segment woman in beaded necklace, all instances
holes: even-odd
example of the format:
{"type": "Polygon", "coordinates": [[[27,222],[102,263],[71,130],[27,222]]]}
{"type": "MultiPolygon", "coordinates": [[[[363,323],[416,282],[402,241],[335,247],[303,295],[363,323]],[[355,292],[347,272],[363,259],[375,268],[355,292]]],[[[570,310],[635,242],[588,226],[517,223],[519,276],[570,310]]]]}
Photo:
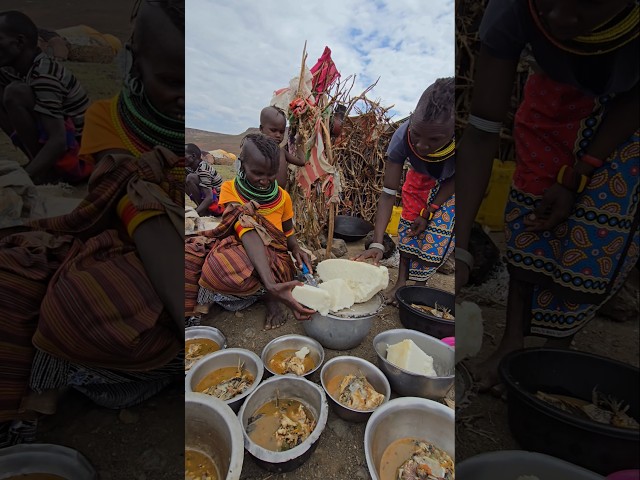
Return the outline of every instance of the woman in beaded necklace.
{"type": "Polygon", "coordinates": [[[376,264],[381,260],[384,248],[382,242],[385,229],[391,216],[405,161],[410,164],[402,190],[402,214],[398,230],[400,258],[398,277],[396,283],[386,294],[388,304],[396,304],[395,292],[409,280],[414,280],[417,285],[424,285],[453,250],[455,242],[454,232],[455,214],[455,193],[454,88],[453,78],[442,78],[433,83],[420,97],[415,111],[407,122],[403,123],[394,134],[388,148],[385,168],[384,187],[379,202],[375,222],[373,241],[367,250],[354,259],[359,260],[372,259],[376,264]]]}
{"type": "Polygon", "coordinates": [[[280,306],[287,305],[298,320],[306,319],[315,312],[300,305],[291,295],[291,290],[302,282],[295,281],[296,271],[292,256],[301,269],[304,263],[312,272],[312,266],[309,257],[298,245],[293,226],[293,207],[289,194],[275,181],[279,166],[280,150],[276,141],[262,134],[249,134],[243,140],[240,158],[240,171],[233,181],[224,182],[221,188],[219,203],[225,207],[221,223],[216,229],[206,232],[201,236],[188,239],[185,245],[185,274],[187,286],[185,294],[185,317],[193,317],[190,322],[197,321],[196,297],[202,313],[206,312],[209,304],[216,303],[226,309],[236,311],[246,308],[260,299],[264,299],[267,309],[265,329],[277,328],[285,322],[287,317],[280,306]]]}
{"type": "Polygon", "coordinates": [[[488,183],[501,125],[509,109],[512,89],[521,54],[528,44],[535,62],[524,89],[524,97],[516,113],[513,130],[517,163],[505,212],[505,228],[510,279],[505,332],[497,350],[473,372],[481,390],[488,390],[498,383],[498,364],[507,353],[523,347],[525,334],[546,337],[548,346],[568,347],[575,334],[594,316],[599,308],[617,292],[640,256],[638,220],[639,156],[638,80],[639,12],[638,1],[621,0],[601,1],[537,0],[491,1],[480,26],[481,51],[477,61],[469,123],[459,144],[457,156],[459,197],[456,261],[457,290],[467,282],[473,263],[473,252],[467,252],[471,227],[488,183]]]}
{"type": "MultiPolygon", "coordinates": [[[[96,164],[106,155],[113,153],[128,153],[139,156],[159,145],[182,157],[184,140],[184,68],[175,68],[184,62],[184,49],[168,35],[156,35],[155,28],[140,28],[133,33],[123,52],[126,73],[122,90],[113,98],[94,102],[85,113],[85,126],[79,155],[96,164]]],[[[180,19],[178,2],[166,2],[176,18],[180,19]]],[[[134,17],[143,2],[138,1],[133,12],[134,17]]],[[[158,5],[157,1],[150,1],[149,5],[158,5]]]]}

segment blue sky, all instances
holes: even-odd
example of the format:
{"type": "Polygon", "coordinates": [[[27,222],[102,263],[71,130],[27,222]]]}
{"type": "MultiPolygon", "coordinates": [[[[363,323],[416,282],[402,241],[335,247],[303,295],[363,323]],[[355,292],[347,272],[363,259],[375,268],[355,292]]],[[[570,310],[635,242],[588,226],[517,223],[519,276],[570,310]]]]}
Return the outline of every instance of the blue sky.
{"type": "Polygon", "coordinates": [[[288,0],[189,0],[186,18],[186,127],[236,135],[251,127],[258,127],[260,110],[269,104],[275,90],[288,86],[290,80],[298,75],[304,42],[307,41],[307,67],[312,68],[327,45],[332,51],[332,57],[343,79],[352,74],[357,75],[352,94],[356,96],[380,76],[378,84],[369,94],[370,98],[381,101],[384,106],[395,105],[391,111],[398,119],[408,115],[422,93],[436,78],[454,76],[454,0],[330,0],[319,2],[288,0]]]}

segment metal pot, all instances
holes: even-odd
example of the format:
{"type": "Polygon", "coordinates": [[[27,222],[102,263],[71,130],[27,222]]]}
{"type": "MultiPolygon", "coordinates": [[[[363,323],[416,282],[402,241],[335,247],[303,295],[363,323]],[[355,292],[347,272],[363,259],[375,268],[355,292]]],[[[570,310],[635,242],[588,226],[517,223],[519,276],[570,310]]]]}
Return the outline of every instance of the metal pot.
{"type": "Polygon", "coordinates": [[[261,355],[261,359],[264,365],[265,370],[272,376],[277,374],[269,368],[269,360],[278,352],[284,350],[293,349],[298,350],[306,346],[310,350],[309,354],[313,360],[315,367],[310,371],[305,373],[302,377],[308,377],[320,368],[324,360],[324,350],[321,344],[312,338],[306,336],[294,334],[283,335],[272,340],[263,348],[261,355]]]}
{"type": "Polygon", "coordinates": [[[240,479],[244,455],[244,449],[242,431],[239,421],[230,407],[220,400],[212,396],[200,393],[189,392],[185,393],[185,449],[189,448],[200,451],[210,457],[219,470],[220,478],[227,480],[236,480],[240,479]]]}
{"type": "Polygon", "coordinates": [[[65,478],[76,480],[97,480],[97,475],[93,467],[83,455],[77,451],[70,448],[52,444],[21,444],[0,449],[0,479],[6,479],[23,475],[37,473],[55,475],[65,478]]]}
{"type": "Polygon", "coordinates": [[[334,220],[334,236],[338,238],[342,239],[346,242],[354,242],[363,239],[368,233],[374,229],[374,225],[363,219],[357,217],[345,215],[337,215],[334,220]]]}
{"type": "Polygon", "coordinates": [[[269,378],[259,385],[242,406],[238,414],[244,436],[245,449],[249,452],[259,466],[269,471],[278,473],[291,471],[297,468],[307,461],[317,446],[321,434],[325,428],[328,416],[328,406],[326,396],[323,389],[303,378],[292,375],[282,375],[269,378]],[[282,452],[268,450],[254,443],[247,434],[248,421],[261,406],[277,398],[288,398],[298,400],[308,408],[316,420],[316,426],[312,433],[299,445],[282,452]]]}
{"type": "Polygon", "coordinates": [[[378,357],[377,365],[385,374],[389,380],[392,389],[398,394],[404,396],[413,396],[439,400],[445,397],[455,380],[455,350],[436,338],[414,330],[404,329],[395,329],[382,332],[374,338],[373,345],[378,357]],[[434,368],[439,375],[438,377],[431,377],[414,373],[398,367],[387,360],[387,346],[395,344],[409,338],[425,353],[434,359],[434,368]]]}
{"type": "Polygon", "coordinates": [[[338,356],[328,361],[323,367],[320,374],[322,386],[327,394],[329,402],[337,415],[345,420],[355,422],[366,422],[370,417],[372,413],[375,409],[369,410],[358,410],[347,407],[333,398],[327,387],[329,381],[336,376],[344,376],[350,374],[357,374],[361,372],[376,391],[384,395],[384,399],[383,403],[389,401],[391,390],[389,383],[383,372],[370,362],[358,357],[348,356],[338,356]]]}
{"type": "Polygon", "coordinates": [[[426,313],[411,307],[411,304],[420,304],[435,307],[436,301],[439,305],[448,309],[452,312],[455,312],[455,295],[449,292],[442,290],[424,286],[406,286],[398,289],[395,296],[398,302],[400,321],[405,328],[413,329],[434,337],[441,339],[447,337],[451,337],[455,335],[455,324],[454,320],[446,320],[426,313]]]}
{"type": "Polygon", "coordinates": [[[383,306],[383,296],[378,294],[368,301],[355,305],[349,309],[344,309],[339,312],[331,313],[324,316],[319,313],[313,314],[310,320],[302,322],[303,329],[307,335],[317,340],[323,347],[335,350],[347,350],[358,346],[368,334],[372,325],[372,320],[383,306]]]}

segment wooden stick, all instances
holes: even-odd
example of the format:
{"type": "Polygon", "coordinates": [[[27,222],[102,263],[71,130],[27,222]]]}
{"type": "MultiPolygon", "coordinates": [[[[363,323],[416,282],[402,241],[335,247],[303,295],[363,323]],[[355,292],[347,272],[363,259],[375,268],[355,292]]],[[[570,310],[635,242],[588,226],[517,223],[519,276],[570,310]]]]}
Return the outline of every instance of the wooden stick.
{"type": "Polygon", "coordinates": [[[304,72],[306,62],[307,54],[306,50],[307,42],[305,39],[302,56],[301,65],[299,79],[299,83],[297,93],[298,96],[302,95],[301,94],[302,86],[303,82],[304,72]]]}

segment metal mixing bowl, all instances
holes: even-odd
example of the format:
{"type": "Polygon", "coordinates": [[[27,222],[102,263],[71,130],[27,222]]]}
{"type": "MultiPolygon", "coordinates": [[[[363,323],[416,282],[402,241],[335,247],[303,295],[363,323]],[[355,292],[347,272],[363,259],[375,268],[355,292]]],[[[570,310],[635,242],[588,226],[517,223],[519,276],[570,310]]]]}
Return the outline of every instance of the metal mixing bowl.
{"type": "Polygon", "coordinates": [[[336,376],[344,376],[350,374],[357,374],[361,372],[376,391],[384,395],[384,399],[383,403],[389,401],[391,390],[390,384],[384,374],[375,365],[361,358],[350,356],[338,356],[328,361],[323,367],[320,374],[322,386],[327,394],[330,404],[337,415],[345,420],[355,422],[363,422],[367,421],[375,409],[369,410],[358,410],[345,406],[333,398],[327,387],[329,381],[336,376]]]}
{"type": "MultiPolygon", "coordinates": [[[[185,329],[185,341],[190,340],[196,339],[203,338],[211,340],[215,342],[219,345],[220,349],[226,349],[227,347],[226,337],[222,333],[221,331],[214,327],[208,326],[193,326],[185,329]]],[[[193,365],[190,367],[193,368],[193,365]]]]}
{"type": "Polygon", "coordinates": [[[354,304],[351,308],[328,314],[324,316],[319,313],[315,313],[310,320],[302,322],[303,329],[307,335],[317,340],[323,347],[335,350],[349,350],[359,345],[368,334],[371,328],[373,319],[383,306],[383,296],[378,292],[370,301],[354,304]]]}
{"type": "Polygon", "coordinates": [[[236,480],[240,479],[244,455],[244,450],[242,430],[239,421],[231,408],[222,401],[212,396],[200,393],[189,392],[185,393],[185,449],[191,449],[199,451],[210,457],[218,468],[221,479],[230,480],[236,480]]]}
{"type": "Polygon", "coordinates": [[[399,439],[410,438],[424,440],[433,444],[446,452],[454,459],[455,451],[455,411],[444,405],[427,399],[412,397],[405,397],[391,400],[374,411],[366,425],[364,439],[365,455],[369,472],[373,480],[380,480],[379,474],[380,462],[385,451],[389,445],[399,439]]]}
{"type": "Polygon", "coordinates": [[[392,388],[399,396],[414,396],[438,400],[443,399],[455,381],[455,353],[454,349],[435,338],[420,332],[408,329],[395,329],[381,332],[374,338],[373,345],[378,357],[377,364],[387,377],[392,388]],[[425,353],[433,358],[434,368],[439,375],[438,377],[431,377],[414,373],[398,367],[387,360],[387,346],[395,344],[409,338],[425,353]]]}
{"type": "Polygon", "coordinates": [[[19,444],[14,446],[0,449],[0,479],[16,478],[28,474],[48,474],[76,480],[97,480],[97,475],[93,467],[81,453],[73,449],[53,444],[19,444]]]}
{"type": "Polygon", "coordinates": [[[218,369],[225,367],[237,367],[239,362],[243,362],[245,367],[254,377],[254,381],[245,392],[231,399],[224,402],[236,413],[247,396],[254,391],[262,379],[264,371],[264,367],[261,360],[256,354],[249,350],[237,348],[231,348],[222,350],[206,355],[193,366],[185,378],[185,392],[195,392],[195,388],[202,379],[210,373],[218,369]]]}
{"type": "Polygon", "coordinates": [[[319,438],[326,425],[328,414],[328,406],[326,396],[322,388],[306,379],[292,375],[278,375],[270,378],[261,383],[243,404],[238,414],[243,431],[245,448],[252,456],[258,465],[271,472],[288,472],[297,468],[307,461],[317,446],[319,438]],[[312,433],[301,444],[282,452],[277,452],[265,449],[252,441],[247,434],[248,421],[261,406],[277,398],[298,400],[308,408],[316,420],[316,426],[312,433]]]}
{"type": "Polygon", "coordinates": [[[283,350],[294,349],[297,351],[306,346],[310,350],[309,355],[312,359],[315,365],[313,369],[301,376],[308,377],[320,368],[324,360],[324,350],[319,342],[307,336],[294,334],[283,335],[272,340],[263,348],[261,355],[261,359],[267,372],[272,375],[277,375],[269,366],[270,359],[277,353],[283,350]]]}

